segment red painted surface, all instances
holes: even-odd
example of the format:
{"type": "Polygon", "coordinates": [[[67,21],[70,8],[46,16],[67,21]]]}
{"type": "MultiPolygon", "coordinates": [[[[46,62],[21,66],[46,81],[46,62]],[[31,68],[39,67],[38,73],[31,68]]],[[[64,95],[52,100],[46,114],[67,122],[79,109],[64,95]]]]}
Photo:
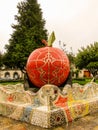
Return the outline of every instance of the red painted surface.
{"type": "Polygon", "coordinates": [[[53,84],[59,86],[67,79],[70,69],[69,62],[67,55],[61,50],[57,48],[51,47],[45,47],[37,49],[31,53],[28,59],[26,67],[28,75],[30,79],[33,84],[39,87],[41,87],[46,84],[53,84]]]}

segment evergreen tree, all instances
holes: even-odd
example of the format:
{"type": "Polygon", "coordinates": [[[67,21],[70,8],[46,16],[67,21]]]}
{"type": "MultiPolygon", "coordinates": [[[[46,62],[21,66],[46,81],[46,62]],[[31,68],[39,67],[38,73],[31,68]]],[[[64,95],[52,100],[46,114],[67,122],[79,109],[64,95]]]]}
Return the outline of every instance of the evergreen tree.
{"type": "Polygon", "coordinates": [[[44,26],[45,26],[45,21],[42,17],[42,12],[40,6],[41,5],[37,3],[37,0],[25,0],[17,4],[18,11],[18,13],[19,14],[15,15],[15,19],[17,22],[17,24],[12,24],[13,32],[10,39],[9,40],[9,45],[7,45],[5,46],[6,52],[4,55],[4,64],[9,67],[20,68],[22,70],[24,70],[25,64],[26,66],[27,59],[29,55],[34,49],[44,46],[41,41],[43,39],[47,40],[47,31],[44,26]]]}

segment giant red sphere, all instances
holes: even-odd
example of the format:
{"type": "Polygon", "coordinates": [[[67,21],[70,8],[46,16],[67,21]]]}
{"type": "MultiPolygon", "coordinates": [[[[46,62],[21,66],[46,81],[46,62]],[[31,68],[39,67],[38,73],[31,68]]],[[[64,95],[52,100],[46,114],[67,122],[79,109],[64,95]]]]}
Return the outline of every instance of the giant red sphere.
{"type": "Polygon", "coordinates": [[[30,55],[27,62],[26,68],[28,76],[31,81],[35,86],[40,87],[41,87],[46,84],[53,84],[59,86],[66,80],[69,74],[70,68],[69,61],[67,56],[63,51],[58,48],[52,47],[42,47],[44,48],[40,48],[33,51],[30,55]]]}

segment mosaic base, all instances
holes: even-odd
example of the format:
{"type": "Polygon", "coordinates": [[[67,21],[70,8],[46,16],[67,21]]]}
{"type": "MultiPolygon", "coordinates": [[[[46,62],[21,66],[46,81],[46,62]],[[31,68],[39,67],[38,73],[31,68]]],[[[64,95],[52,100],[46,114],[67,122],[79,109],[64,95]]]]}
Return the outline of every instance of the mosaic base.
{"type": "Polygon", "coordinates": [[[82,86],[78,84],[73,84],[73,86],[72,88],[68,85],[65,86],[62,91],[56,86],[55,85],[51,85],[49,84],[42,87],[38,92],[34,93],[30,91],[25,91],[22,84],[20,84],[9,86],[0,86],[0,115],[6,116],[10,118],[22,121],[35,125],[40,126],[46,128],[50,128],[55,126],[60,125],[64,123],[72,122],[74,119],[82,117],[90,113],[97,112],[98,110],[98,84],[93,83],[89,83],[84,86],[82,86]]]}

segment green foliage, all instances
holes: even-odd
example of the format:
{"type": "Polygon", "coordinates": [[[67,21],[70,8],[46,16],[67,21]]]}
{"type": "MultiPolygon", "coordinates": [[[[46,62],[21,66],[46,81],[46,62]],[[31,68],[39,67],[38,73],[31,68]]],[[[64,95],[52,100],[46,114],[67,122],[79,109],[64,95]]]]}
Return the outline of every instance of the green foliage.
{"type": "Polygon", "coordinates": [[[3,64],[3,59],[2,61],[3,56],[1,52],[0,53],[0,68],[1,68],[3,64]]]}
{"type": "Polygon", "coordinates": [[[71,65],[74,64],[75,56],[73,52],[72,48],[71,46],[69,53],[66,49],[66,44],[65,43],[61,43],[61,41],[59,41],[59,45],[61,49],[62,50],[66,53],[69,59],[71,65]]]}
{"type": "Polygon", "coordinates": [[[44,46],[41,42],[42,39],[46,39],[47,41],[47,31],[44,26],[45,26],[45,21],[46,20],[42,19],[42,12],[40,8],[40,6],[37,2],[37,0],[25,0],[25,1],[18,3],[17,7],[18,9],[18,13],[19,14],[15,15],[15,19],[17,22],[17,24],[13,24],[12,26],[13,30],[13,34],[12,34],[10,39],[9,40],[9,45],[7,45],[5,46],[6,52],[4,55],[4,64],[9,67],[17,68],[21,68],[19,69],[23,70],[26,64],[27,60],[28,57],[31,52],[37,48],[44,46]]]}
{"type": "Polygon", "coordinates": [[[67,55],[71,64],[74,64],[75,56],[73,53],[74,52],[67,52],[67,55]]]}
{"type": "Polygon", "coordinates": [[[84,68],[89,70],[93,75],[94,77],[97,73],[98,69],[98,42],[93,43],[95,44],[90,44],[90,45],[86,47],[88,48],[83,48],[82,46],[81,51],[80,49],[76,57],[75,61],[76,67],[80,68],[78,69],[83,69],[84,68]]]}

